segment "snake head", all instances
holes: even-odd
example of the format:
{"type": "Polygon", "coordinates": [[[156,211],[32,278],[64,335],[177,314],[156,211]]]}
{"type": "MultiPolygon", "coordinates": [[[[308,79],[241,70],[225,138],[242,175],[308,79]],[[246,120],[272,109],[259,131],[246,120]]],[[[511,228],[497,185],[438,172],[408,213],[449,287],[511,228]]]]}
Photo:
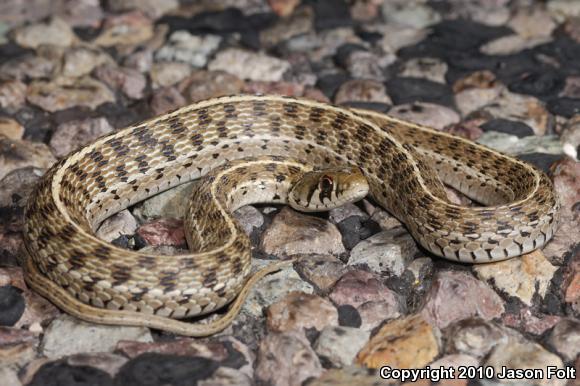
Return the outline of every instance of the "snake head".
{"type": "Polygon", "coordinates": [[[358,167],[342,167],[340,168],[330,168],[306,173],[294,184],[289,193],[288,202],[294,209],[305,212],[327,211],[336,208],[345,204],[355,202],[363,198],[368,194],[369,186],[365,176],[358,167]]]}

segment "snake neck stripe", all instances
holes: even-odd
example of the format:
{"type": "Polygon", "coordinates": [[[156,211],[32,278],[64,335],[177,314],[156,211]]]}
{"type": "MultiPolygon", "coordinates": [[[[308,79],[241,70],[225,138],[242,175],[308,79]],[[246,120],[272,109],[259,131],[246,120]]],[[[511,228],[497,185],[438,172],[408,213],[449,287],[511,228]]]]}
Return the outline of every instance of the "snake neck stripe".
{"type": "MultiPolygon", "coordinates": [[[[469,141],[378,113],[358,110],[353,111],[313,101],[274,96],[233,96],[213,99],[197,103],[105,136],[66,157],[49,169],[30,197],[25,213],[26,277],[31,286],[69,312],[106,323],[159,326],[159,317],[180,318],[208,313],[230,302],[242,288],[250,270],[250,249],[237,227],[227,244],[181,256],[161,256],[121,249],[94,236],[95,229],[105,218],[161,191],[204,176],[227,162],[262,156],[287,157],[317,168],[352,166],[359,167],[369,183],[371,198],[403,222],[416,240],[431,253],[451,260],[472,263],[499,261],[529,252],[544,245],[554,234],[558,217],[558,201],[549,178],[531,165],[469,141]],[[485,207],[464,207],[449,203],[442,183],[452,186],[485,207]]],[[[251,185],[251,175],[237,183],[251,185]]],[[[205,217],[214,228],[219,228],[215,219],[205,217]]]]}

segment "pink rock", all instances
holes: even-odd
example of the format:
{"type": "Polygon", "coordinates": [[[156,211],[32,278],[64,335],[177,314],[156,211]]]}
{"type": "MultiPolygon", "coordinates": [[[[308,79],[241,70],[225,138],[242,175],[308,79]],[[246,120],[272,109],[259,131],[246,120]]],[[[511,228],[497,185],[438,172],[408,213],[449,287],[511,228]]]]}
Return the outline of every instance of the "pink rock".
{"type": "Polygon", "coordinates": [[[121,67],[117,67],[113,65],[104,65],[98,67],[95,72],[96,77],[113,89],[119,89],[130,98],[135,99],[139,99],[143,97],[143,92],[147,84],[146,77],[138,71],[133,69],[121,67]]]}
{"type": "Polygon", "coordinates": [[[440,328],[444,328],[454,322],[474,316],[478,316],[486,320],[489,320],[500,316],[504,311],[504,307],[502,299],[487,285],[465,272],[449,271],[438,272],[430,292],[427,297],[427,301],[422,313],[427,320],[440,328]]]}
{"type": "Polygon", "coordinates": [[[181,246],[186,244],[186,243],[182,220],[178,219],[158,219],[143,225],[136,232],[150,245],[156,246],[159,245],[166,245],[181,246]]]}
{"type": "Polygon", "coordinates": [[[187,101],[179,91],[173,87],[168,88],[163,88],[156,91],[153,95],[150,103],[153,115],[160,115],[167,112],[183,106],[187,104],[187,101]]]}
{"type": "Polygon", "coordinates": [[[519,314],[505,314],[502,318],[504,325],[514,328],[523,330],[534,335],[541,335],[560,321],[561,317],[553,315],[548,315],[542,314],[537,316],[533,314],[531,308],[525,308],[520,310],[519,314]]]}

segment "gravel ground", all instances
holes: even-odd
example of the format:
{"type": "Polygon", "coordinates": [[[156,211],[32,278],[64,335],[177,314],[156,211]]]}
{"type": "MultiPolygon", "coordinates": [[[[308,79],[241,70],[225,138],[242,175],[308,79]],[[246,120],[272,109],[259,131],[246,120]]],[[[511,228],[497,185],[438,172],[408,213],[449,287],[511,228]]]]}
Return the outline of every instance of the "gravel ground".
{"type": "MultiPolygon", "coordinates": [[[[368,385],[397,384],[397,379],[382,380],[378,369],[382,366],[403,369],[454,367],[457,378],[453,385],[497,385],[508,381],[488,376],[503,369],[562,369],[563,378],[527,379],[519,383],[549,385],[578,385],[572,374],[580,368],[580,72],[580,1],[570,0],[301,0],[118,0],[8,0],[0,2],[0,385],[271,385],[275,386],[368,385]],[[29,193],[44,171],[60,158],[97,137],[136,122],[206,98],[243,93],[283,94],[372,109],[462,136],[535,164],[550,175],[562,202],[562,223],[553,240],[541,251],[500,263],[472,266],[444,261],[421,249],[397,220],[368,200],[319,215],[305,215],[282,206],[247,206],[235,214],[255,244],[255,265],[260,268],[273,258],[301,257],[294,266],[264,278],[252,292],[236,322],[222,333],[205,339],[190,339],[144,328],[91,325],[68,316],[25,286],[19,266],[23,208],[29,193]]],[[[190,189],[186,184],[131,207],[103,222],[98,236],[126,248],[177,254],[185,248],[181,214],[190,189]]],[[[450,199],[471,206],[468,199],[449,190],[450,199]]]]}

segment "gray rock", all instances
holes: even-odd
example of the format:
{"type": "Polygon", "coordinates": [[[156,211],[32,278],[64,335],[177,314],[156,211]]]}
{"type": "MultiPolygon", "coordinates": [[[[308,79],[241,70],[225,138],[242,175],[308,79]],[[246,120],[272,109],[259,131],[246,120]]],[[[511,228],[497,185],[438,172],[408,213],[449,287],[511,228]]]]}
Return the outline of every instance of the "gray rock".
{"type": "MultiPolygon", "coordinates": [[[[250,315],[254,317],[262,317],[263,313],[263,309],[280,300],[290,292],[297,291],[313,294],[313,287],[301,279],[300,277],[292,267],[288,267],[276,273],[267,276],[254,286],[250,292],[242,308],[242,312],[250,315]]],[[[268,261],[261,261],[254,258],[253,262],[257,270],[267,265],[273,263],[268,261]]]]}
{"type": "Polygon", "coordinates": [[[137,70],[130,68],[121,67],[113,65],[102,65],[97,68],[95,72],[95,76],[109,86],[112,90],[120,90],[128,97],[132,99],[142,99],[147,84],[147,80],[143,74],[137,70]]]}
{"type": "Polygon", "coordinates": [[[151,342],[153,339],[148,329],[143,327],[110,326],[91,324],[80,321],[67,315],[62,315],[53,321],[46,330],[42,343],[42,354],[50,358],[56,359],[64,356],[81,353],[106,352],[112,352],[120,340],[135,340],[143,342],[151,342]]]}
{"type": "MultiPolygon", "coordinates": [[[[25,102],[26,98],[26,93],[27,89],[26,84],[17,80],[10,80],[6,81],[0,81],[0,107],[9,111],[16,110],[23,106],[25,102]]],[[[0,129],[0,133],[4,130],[0,129]]]]}
{"type": "Polygon", "coordinates": [[[208,56],[217,49],[221,41],[220,37],[216,35],[205,35],[201,36],[193,35],[183,29],[172,33],[168,40],[167,44],[162,47],[154,54],[157,61],[175,61],[189,63],[191,66],[200,68],[205,66],[208,60],[208,56]]]}
{"type": "Polygon", "coordinates": [[[296,268],[301,275],[303,277],[310,282],[323,291],[329,290],[347,270],[344,263],[337,258],[331,255],[305,255],[300,257],[296,264],[296,268]]]}
{"type": "Polygon", "coordinates": [[[550,333],[549,333],[547,342],[555,351],[562,355],[565,361],[568,362],[574,361],[580,353],[580,320],[570,318],[566,318],[559,321],[550,333]]]}
{"type": "Polygon", "coordinates": [[[292,386],[301,385],[307,378],[317,377],[322,374],[323,370],[319,360],[309,343],[302,333],[294,332],[276,333],[268,334],[260,343],[255,374],[258,379],[272,386],[292,386]]]}
{"type": "Polygon", "coordinates": [[[464,354],[478,358],[484,358],[496,345],[507,343],[508,337],[502,328],[495,323],[478,318],[472,318],[463,320],[451,326],[446,332],[448,339],[448,346],[451,352],[464,354]]]}
{"type": "Polygon", "coordinates": [[[393,104],[390,98],[386,93],[385,85],[381,82],[373,80],[361,79],[354,79],[344,82],[338,89],[335,96],[335,103],[340,104],[353,101],[362,102],[375,102],[387,104],[393,104]]]}
{"type": "Polygon", "coordinates": [[[193,183],[185,183],[174,188],[158,194],[136,205],[133,211],[133,213],[140,222],[144,222],[152,219],[156,219],[161,217],[176,218],[183,218],[190,198],[193,187],[193,183]]]}
{"type": "Polygon", "coordinates": [[[326,358],[334,367],[344,367],[352,364],[357,354],[366,343],[370,336],[369,332],[357,328],[337,326],[328,326],[323,329],[314,345],[314,349],[319,356],[326,358]]]}
{"type": "Polygon", "coordinates": [[[353,216],[357,216],[365,220],[369,218],[369,215],[360,209],[357,205],[350,203],[331,210],[329,212],[329,218],[333,223],[337,224],[341,222],[349,217],[353,216]]]}
{"type": "Polygon", "coordinates": [[[486,55],[505,55],[514,54],[526,49],[530,49],[534,47],[551,41],[551,38],[547,37],[525,38],[519,35],[509,35],[494,40],[481,46],[480,51],[486,55]]]}
{"type": "Polygon", "coordinates": [[[51,137],[49,144],[54,153],[58,157],[62,157],[99,137],[109,133],[113,131],[113,127],[109,123],[105,117],[98,118],[90,118],[78,121],[70,121],[59,125],[51,137]]]}
{"type": "Polygon", "coordinates": [[[9,173],[0,180],[0,207],[20,206],[24,207],[29,196],[39,179],[44,174],[44,170],[33,167],[26,167],[14,170],[9,173]]]}
{"type": "Polygon", "coordinates": [[[290,68],[290,64],[286,61],[260,53],[256,53],[236,48],[229,48],[219,52],[215,57],[208,65],[208,69],[214,71],[224,71],[234,75],[241,79],[245,79],[267,81],[281,81],[284,73],[290,68]]]}
{"type": "Polygon", "coordinates": [[[454,110],[443,106],[424,102],[416,102],[412,103],[398,105],[389,110],[389,114],[397,118],[441,130],[446,127],[455,124],[459,122],[461,118],[454,110]]]}
{"type": "Polygon", "coordinates": [[[80,46],[78,47],[74,47],[66,51],[63,60],[64,62],[62,70],[62,74],[67,77],[78,77],[87,75],[95,68],[106,63],[113,64],[114,60],[107,54],[95,48],[87,46],[80,46]]]}
{"type": "Polygon", "coordinates": [[[42,143],[34,143],[26,141],[21,141],[11,140],[5,137],[0,136],[0,149],[7,149],[10,151],[5,151],[0,159],[0,181],[9,173],[14,170],[31,166],[41,169],[45,169],[51,166],[57,160],[50,151],[49,147],[42,143]]]}
{"type": "Polygon", "coordinates": [[[561,143],[555,135],[535,136],[529,136],[522,138],[518,138],[517,136],[493,131],[490,131],[482,133],[484,134],[477,140],[477,142],[503,152],[515,155],[519,154],[534,153],[562,154],[563,151],[561,143]]]}
{"type": "Polygon", "coordinates": [[[97,237],[109,242],[114,240],[122,235],[131,235],[136,232],[138,225],[134,216],[126,209],[106,219],[100,226],[96,233],[97,237]]]}
{"type": "MultiPolygon", "coordinates": [[[[556,355],[548,351],[538,344],[526,341],[520,342],[516,342],[510,341],[496,346],[485,362],[483,366],[493,366],[496,374],[502,371],[503,366],[509,369],[541,369],[546,375],[547,366],[554,366],[560,369],[564,367],[562,360],[556,355]]],[[[547,385],[553,385],[562,386],[566,384],[566,380],[553,377],[550,379],[545,378],[534,384],[547,385]]]]}
{"type": "Polygon", "coordinates": [[[418,251],[415,241],[404,228],[395,228],[374,235],[356,245],[352,250],[348,264],[350,266],[367,266],[375,272],[398,276],[403,273],[406,267],[418,251]]]}
{"type": "Polygon", "coordinates": [[[312,30],[313,18],[313,13],[311,7],[302,7],[297,10],[287,17],[281,18],[272,26],[265,29],[260,32],[260,41],[267,47],[271,47],[291,38],[298,35],[307,33],[312,30]]]}
{"type": "Polygon", "coordinates": [[[406,26],[410,26],[416,28],[423,28],[435,24],[441,20],[441,16],[432,8],[425,4],[421,4],[420,2],[414,2],[410,3],[406,2],[402,3],[394,2],[384,2],[382,8],[383,16],[387,22],[402,24],[406,26]]]}
{"type": "Polygon", "coordinates": [[[264,217],[260,211],[254,207],[249,205],[246,205],[236,210],[233,215],[240,224],[244,230],[246,234],[250,235],[254,229],[259,228],[264,224],[264,217]]]}
{"type": "Polygon", "coordinates": [[[281,332],[314,328],[319,331],[328,326],[338,326],[338,312],[335,306],[329,301],[315,294],[310,294],[298,291],[292,291],[279,301],[269,306],[267,312],[267,325],[270,331],[281,332]]]}
{"type": "Polygon", "coordinates": [[[106,3],[107,9],[117,13],[124,11],[135,10],[135,9],[143,11],[146,14],[153,19],[157,19],[169,12],[179,7],[179,0],[167,0],[163,1],[151,0],[118,0],[106,3]]]}

